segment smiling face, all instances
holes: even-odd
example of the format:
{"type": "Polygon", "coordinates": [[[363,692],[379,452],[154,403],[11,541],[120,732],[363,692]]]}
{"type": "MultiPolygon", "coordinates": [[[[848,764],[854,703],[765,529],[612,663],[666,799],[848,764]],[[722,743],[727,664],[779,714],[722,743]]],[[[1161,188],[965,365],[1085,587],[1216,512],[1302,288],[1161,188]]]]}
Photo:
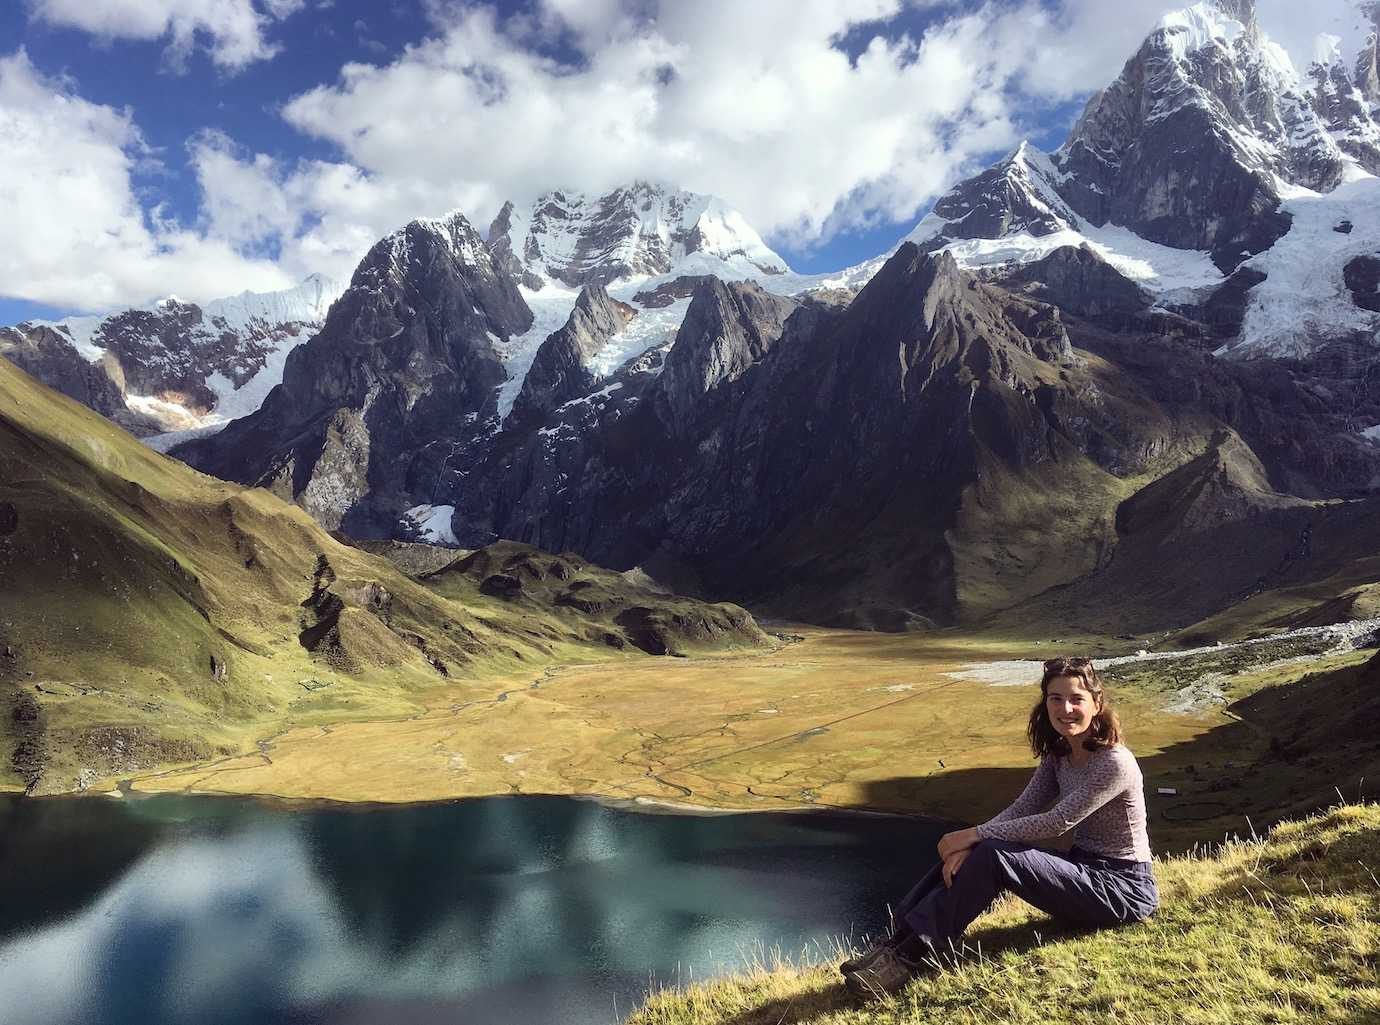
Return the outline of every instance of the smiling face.
{"type": "Polygon", "coordinates": [[[1095,715],[1100,711],[1100,702],[1087,688],[1080,676],[1054,676],[1048,682],[1045,699],[1045,709],[1050,723],[1056,732],[1070,742],[1087,732],[1095,715]]]}

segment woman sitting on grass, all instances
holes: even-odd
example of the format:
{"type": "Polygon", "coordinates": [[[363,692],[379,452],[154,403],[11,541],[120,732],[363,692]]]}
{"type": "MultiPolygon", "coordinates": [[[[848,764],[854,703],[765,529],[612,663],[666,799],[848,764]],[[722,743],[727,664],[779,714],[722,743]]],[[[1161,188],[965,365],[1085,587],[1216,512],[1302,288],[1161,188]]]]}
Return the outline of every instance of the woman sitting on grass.
{"type": "Polygon", "coordinates": [[[1088,926],[1106,926],[1141,921],[1158,908],[1158,895],[1151,864],[1141,772],[1132,753],[1124,746],[1117,716],[1104,699],[1102,680],[1088,658],[1058,658],[1043,663],[1042,698],[1030,715],[1028,734],[1039,763],[1030,782],[1010,806],[982,825],[945,834],[937,845],[941,861],[900,901],[894,931],[861,956],[841,965],[849,990],[863,998],[897,992],[918,972],[939,966],[943,954],[954,952],[964,929],[1006,890],[1059,919],[1088,926]],[[1072,829],[1074,846],[1066,853],[1035,848],[1026,841],[1056,837],[1072,829]]]}

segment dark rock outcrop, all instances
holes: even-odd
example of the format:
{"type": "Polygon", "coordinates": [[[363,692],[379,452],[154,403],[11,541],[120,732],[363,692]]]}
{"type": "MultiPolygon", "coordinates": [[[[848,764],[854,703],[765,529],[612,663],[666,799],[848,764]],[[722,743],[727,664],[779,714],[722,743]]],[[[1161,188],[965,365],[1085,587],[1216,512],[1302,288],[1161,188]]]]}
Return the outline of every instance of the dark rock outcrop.
{"type": "Polygon", "coordinates": [[[621,575],[599,567],[570,552],[552,553],[506,539],[478,550],[421,579],[444,592],[452,591],[462,579],[481,593],[518,605],[555,611],[560,616],[580,616],[590,620],[589,639],[621,650],[630,645],[652,654],[679,654],[691,649],[736,644],[759,646],[769,643],[750,613],[738,606],[725,603],[708,604],[644,588],[621,575]]]}
{"type": "Polygon", "coordinates": [[[1240,331],[1248,304],[1250,290],[1267,279],[1267,274],[1250,267],[1242,267],[1234,271],[1221,286],[1216,289],[1200,309],[1189,312],[1208,326],[1217,338],[1234,338],[1240,331]]]}
{"type": "Polygon", "coordinates": [[[1344,268],[1344,281],[1358,307],[1371,311],[1380,312],[1380,256],[1357,256],[1347,263],[1344,268]]]}
{"type": "Polygon", "coordinates": [[[713,275],[682,275],[668,282],[664,282],[653,289],[641,291],[634,295],[633,301],[645,308],[663,308],[671,305],[677,300],[691,297],[698,288],[712,280],[713,275]]]}
{"type": "Polygon", "coordinates": [[[1062,247],[1039,260],[1002,269],[991,275],[1007,287],[1025,292],[1033,297],[1074,315],[1122,322],[1151,306],[1152,300],[1144,290],[1109,264],[1088,246],[1062,247]]]}

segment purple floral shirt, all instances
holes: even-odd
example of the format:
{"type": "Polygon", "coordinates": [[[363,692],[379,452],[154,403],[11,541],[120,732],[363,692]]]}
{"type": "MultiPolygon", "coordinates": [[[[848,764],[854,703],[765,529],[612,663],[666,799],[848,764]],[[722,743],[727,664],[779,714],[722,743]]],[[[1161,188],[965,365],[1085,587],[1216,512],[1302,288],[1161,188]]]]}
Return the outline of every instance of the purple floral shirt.
{"type": "Polygon", "coordinates": [[[1023,842],[1060,836],[1072,829],[1074,844],[1081,849],[1102,857],[1150,862],[1151,856],[1147,830],[1142,774],[1133,754],[1121,744],[1093,751],[1085,767],[1075,768],[1066,756],[1045,755],[1022,793],[1002,812],[976,827],[979,838],[1023,842]]]}

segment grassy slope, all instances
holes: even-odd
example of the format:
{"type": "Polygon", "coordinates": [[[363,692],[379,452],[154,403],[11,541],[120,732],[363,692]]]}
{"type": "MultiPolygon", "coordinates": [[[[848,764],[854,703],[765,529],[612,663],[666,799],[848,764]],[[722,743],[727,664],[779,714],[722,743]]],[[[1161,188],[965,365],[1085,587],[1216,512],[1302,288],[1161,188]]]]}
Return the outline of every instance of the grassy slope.
{"type": "Polygon", "coordinates": [[[1108,484],[1108,476],[1076,458],[1066,467],[1047,467],[1016,479],[995,474],[974,493],[958,539],[977,552],[976,539],[985,539],[992,556],[970,572],[969,611],[992,610],[967,626],[974,636],[1050,636],[1088,640],[1130,633],[1144,645],[1197,645],[1373,616],[1380,607],[1380,538],[1373,528],[1380,500],[1303,500],[1271,491],[1256,457],[1234,432],[1216,430],[1204,450],[1175,466],[1171,459],[1149,474],[1108,484]],[[1044,589],[1012,587],[1002,576],[1026,576],[1044,589]],[[1055,552],[1060,538],[1068,539],[1065,552],[1055,552]]]}
{"type": "MultiPolygon", "coordinates": [[[[642,658],[635,649],[618,650],[605,643],[605,625],[576,609],[467,593],[447,595],[399,572],[387,561],[333,540],[301,510],[260,491],[224,484],[151,451],[114,425],[0,362],[0,580],[0,693],[6,698],[0,747],[0,786],[63,790],[158,765],[195,762],[245,749],[270,732],[293,725],[412,715],[436,694],[488,696],[494,680],[529,678],[552,662],[642,658]],[[298,638],[322,616],[304,605],[318,582],[340,601],[338,619],[325,624],[311,651],[298,638]]],[[[766,640],[749,619],[711,644],[761,646],[766,640]]],[[[627,599],[683,608],[687,602],[628,590],[627,599]]]]}
{"type": "Polygon", "coordinates": [[[883,1003],[859,1006],[844,989],[833,957],[802,966],[762,965],[745,975],[652,995],[628,1020],[630,1025],[856,1025],[1001,1022],[1010,1025],[1052,1025],[1114,1020],[1132,1025],[1235,1025],[1240,1022],[1303,1023],[1359,1023],[1380,1019],[1380,804],[1351,804],[1299,821],[1280,823],[1265,840],[1233,841],[1212,850],[1156,860],[1162,909],[1147,922],[1118,929],[1091,932],[1065,929],[1020,901],[1004,898],[969,930],[967,949],[956,968],[916,980],[902,994],[883,1003]]]}
{"type": "MultiPolygon", "coordinates": [[[[1185,798],[1149,798],[1155,847],[1183,853],[1156,857],[1163,909],[1147,923],[1098,933],[1066,929],[1016,899],[1001,900],[968,934],[969,949],[956,969],[917,982],[891,1002],[861,1008],[847,995],[834,968],[844,952],[830,959],[757,966],[745,975],[651,996],[629,1025],[866,1025],[943,1022],[1057,1023],[1112,1019],[1131,1023],[1380,1022],[1380,804],[1355,802],[1313,815],[1329,793],[1351,799],[1374,792],[1380,765],[1380,652],[1359,663],[1354,655],[1316,659],[1313,673],[1266,662],[1255,674],[1245,665],[1226,684],[1233,720],[1141,761],[1149,784],[1174,784],[1185,798]],[[1262,831],[1273,824],[1266,842],[1230,842],[1206,857],[1201,841],[1249,822],[1262,831]]],[[[1147,685],[1134,666],[1118,682],[1122,691],[1147,685]]]]}

